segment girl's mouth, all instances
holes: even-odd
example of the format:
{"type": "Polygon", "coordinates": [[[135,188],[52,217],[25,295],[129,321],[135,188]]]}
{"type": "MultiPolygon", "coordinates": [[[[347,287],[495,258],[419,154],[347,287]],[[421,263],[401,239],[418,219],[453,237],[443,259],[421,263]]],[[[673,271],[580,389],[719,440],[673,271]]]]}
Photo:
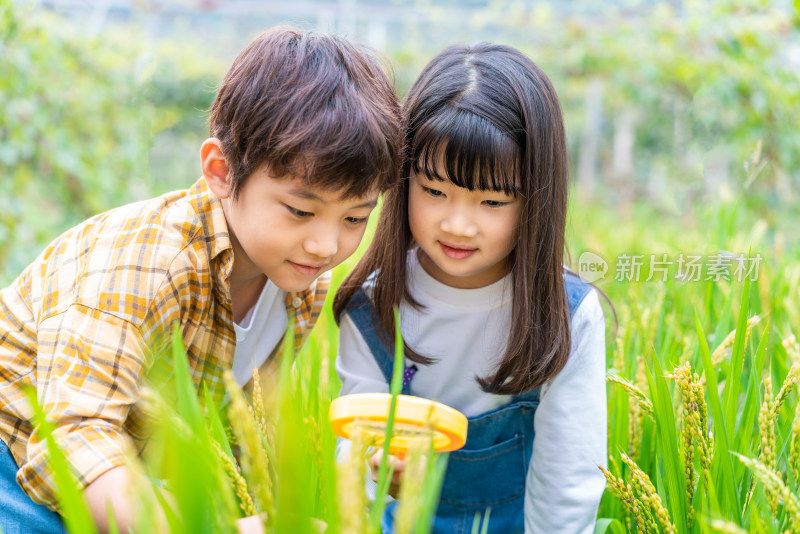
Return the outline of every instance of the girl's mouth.
{"type": "Polygon", "coordinates": [[[439,241],[440,246],[445,255],[453,259],[464,259],[469,257],[475,253],[479,249],[472,247],[468,247],[458,246],[442,243],[444,242],[439,241]]]}

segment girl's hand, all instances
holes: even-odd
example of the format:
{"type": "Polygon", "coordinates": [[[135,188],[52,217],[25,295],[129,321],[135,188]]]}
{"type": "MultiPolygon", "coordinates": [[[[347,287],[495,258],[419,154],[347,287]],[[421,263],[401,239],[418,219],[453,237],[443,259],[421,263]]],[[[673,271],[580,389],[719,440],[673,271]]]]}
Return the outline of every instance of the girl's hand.
{"type": "MultiPolygon", "coordinates": [[[[388,456],[389,467],[393,472],[391,482],[389,489],[389,495],[397,499],[399,494],[400,479],[406,465],[406,461],[390,455],[388,456]]],[[[371,456],[368,461],[372,475],[372,480],[377,482],[380,465],[383,453],[383,449],[379,448],[376,453],[371,456]]]]}

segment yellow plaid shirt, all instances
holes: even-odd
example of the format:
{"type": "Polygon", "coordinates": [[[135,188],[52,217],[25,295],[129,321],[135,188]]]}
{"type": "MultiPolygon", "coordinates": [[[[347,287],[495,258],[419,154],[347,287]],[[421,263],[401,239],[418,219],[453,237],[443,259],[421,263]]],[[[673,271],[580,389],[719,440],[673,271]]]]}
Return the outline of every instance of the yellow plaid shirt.
{"type": "MultiPolygon", "coordinates": [[[[144,444],[144,416],[137,407],[142,379],[155,343],[169,333],[175,321],[180,325],[196,387],[205,381],[216,396],[224,391],[220,373],[232,365],[236,340],[233,326],[228,279],[233,263],[233,252],[221,203],[200,180],[190,189],[117,208],[94,217],[60,236],[8,287],[0,291],[0,438],[8,445],[19,467],[17,481],[34,500],[56,509],[54,480],[46,459],[45,444],[32,434],[31,409],[21,389],[25,383],[36,388],[38,400],[56,427],[55,437],[84,487],[110,468],[124,464],[124,451],[130,437],[137,446],[144,444]]],[[[322,309],[329,282],[324,276],[304,292],[286,294],[287,313],[294,316],[294,349],[299,349],[322,309]]]]}

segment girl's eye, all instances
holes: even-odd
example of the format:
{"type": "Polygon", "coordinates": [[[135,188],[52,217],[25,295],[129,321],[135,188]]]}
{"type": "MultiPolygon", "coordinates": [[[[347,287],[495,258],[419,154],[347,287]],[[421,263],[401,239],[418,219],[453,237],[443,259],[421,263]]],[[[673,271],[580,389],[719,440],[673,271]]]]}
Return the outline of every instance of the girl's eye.
{"type": "Polygon", "coordinates": [[[505,202],[493,200],[488,200],[484,201],[487,206],[492,207],[500,207],[504,206],[508,204],[508,202],[505,202]]]}
{"type": "Polygon", "coordinates": [[[366,217],[362,218],[358,217],[346,217],[345,219],[346,221],[355,225],[358,225],[366,223],[367,219],[366,217]]]}
{"type": "Polygon", "coordinates": [[[313,216],[313,213],[300,210],[292,207],[288,205],[286,205],[287,210],[295,216],[299,218],[307,218],[313,216]]]}
{"type": "Polygon", "coordinates": [[[430,195],[434,197],[440,197],[444,195],[441,191],[423,186],[422,185],[423,190],[430,195]]]}

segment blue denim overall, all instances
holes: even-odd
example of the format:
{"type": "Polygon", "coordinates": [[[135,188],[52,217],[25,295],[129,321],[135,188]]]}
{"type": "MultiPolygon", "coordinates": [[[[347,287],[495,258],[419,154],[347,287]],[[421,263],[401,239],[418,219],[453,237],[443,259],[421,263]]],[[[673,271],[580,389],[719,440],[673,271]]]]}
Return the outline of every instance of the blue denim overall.
{"type": "MultiPolygon", "coordinates": [[[[487,508],[491,509],[488,532],[492,534],[524,533],[524,506],[527,472],[531,457],[534,435],[534,414],[539,402],[539,389],[513,396],[506,405],[491,411],[468,418],[468,431],[466,445],[461,449],[450,453],[439,503],[434,520],[432,533],[437,534],[467,534],[471,532],[476,513],[483,516],[487,508]]],[[[377,320],[370,299],[360,290],[350,302],[346,310],[369,347],[387,382],[391,382],[394,358],[376,331],[377,320]]],[[[590,286],[571,273],[564,275],[570,318],[590,290],[590,286]]],[[[396,502],[386,507],[382,523],[383,533],[391,533],[396,502]]],[[[413,395],[410,382],[404,383],[403,394],[413,395]]]]}
{"type": "Polygon", "coordinates": [[[6,444],[0,438],[0,531],[4,534],[63,534],[65,530],[59,515],[45,506],[35,503],[22,489],[16,482],[16,475],[18,467],[6,444]]]}

